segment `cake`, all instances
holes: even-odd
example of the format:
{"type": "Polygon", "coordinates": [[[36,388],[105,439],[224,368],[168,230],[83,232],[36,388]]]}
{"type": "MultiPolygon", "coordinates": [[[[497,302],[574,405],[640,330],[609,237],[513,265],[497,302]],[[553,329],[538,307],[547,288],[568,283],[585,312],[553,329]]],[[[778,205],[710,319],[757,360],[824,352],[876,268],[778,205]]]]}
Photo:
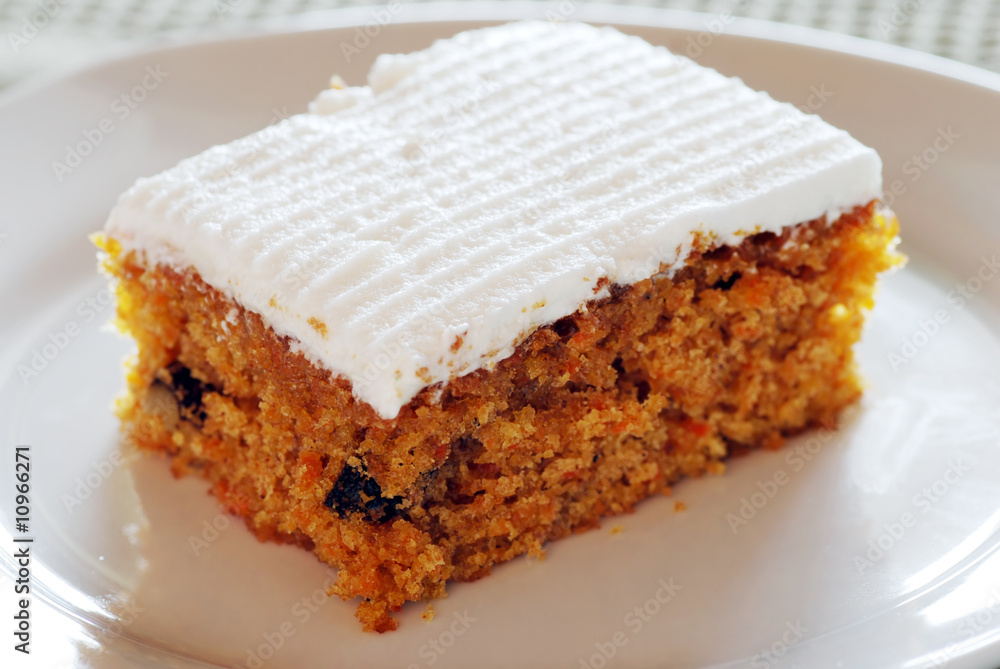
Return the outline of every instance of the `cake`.
{"type": "Polygon", "coordinates": [[[231,144],[214,147],[134,186],[121,196],[97,242],[117,294],[117,324],[138,344],[117,409],[127,440],[168,458],[174,473],[203,475],[224,509],[241,517],[259,538],[297,544],[340,570],[330,593],[359,601],[357,616],[366,630],[391,631],[404,602],[443,597],[448,580],[475,580],[517,555],[541,555],[547,542],[590,528],[689,477],[721,473],[733,453],[781,446],[786,436],[829,424],[861,394],[851,348],[858,339],[879,274],[897,263],[895,217],[879,204],[881,164],[876,152],[818,118],[681,57],[610,28],[528,21],[464,32],[414,54],[378,56],[364,87],[335,80],[305,112],[231,144]]]}

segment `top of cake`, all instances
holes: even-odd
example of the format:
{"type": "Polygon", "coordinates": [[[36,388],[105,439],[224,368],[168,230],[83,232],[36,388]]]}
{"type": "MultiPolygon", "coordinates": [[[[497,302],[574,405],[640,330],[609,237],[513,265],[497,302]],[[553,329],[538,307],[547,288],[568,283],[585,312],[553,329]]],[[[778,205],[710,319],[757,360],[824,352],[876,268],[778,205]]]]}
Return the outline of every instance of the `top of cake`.
{"type": "Polygon", "coordinates": [[[256,313],[312,361],[351,381],[355,396],[389,419],[425,387],[500,362],[534,329],[575,312],[591,299],[605,297],[607,283],[629,284],[680,266],[698,233],[724,245],[759,231],[771,231],[866,204],[881,193],[881,163],[876,153],[827,123],[679,56],[612,29],[571,23],[521,22],[463,33],[414,54],[379,56],[364,87],[336,87],[321,94],[309,110],[248,137],[206,151],[154,177],[141,179],[119,199],[106,228],[126,249],[144,252],[147,262],[194,268],[205,281],[256,313]]]}

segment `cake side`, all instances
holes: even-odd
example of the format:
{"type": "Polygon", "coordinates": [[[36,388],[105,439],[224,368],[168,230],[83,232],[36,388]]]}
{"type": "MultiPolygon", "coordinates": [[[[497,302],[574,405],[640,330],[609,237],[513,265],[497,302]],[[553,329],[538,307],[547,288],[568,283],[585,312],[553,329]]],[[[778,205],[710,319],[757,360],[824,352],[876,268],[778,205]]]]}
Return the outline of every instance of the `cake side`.
{"type": "Polygon", "coordinates": [[[860,206],[879,195],[881,163],[875,152],[829,124],[689,60],[612,29],[569,23],[524,22],[462,33],[414,54],[379,57],[366,87],[332,89],[321,95],[313,109],[228,145],[213,148],[135,186],[123,195],[109,219],[107,231],[125,247],[181,270],[193,266],[203,281],[257,314],[315,363],[349,380],[355,396],[389,419],[427,386],[501,362],[533,329],[568,316],[615,284],[626,285],[681,268],[692,247],[693,232],[733,246],[753,232],[771,231],[860,206]]]}
{"type": "Polygon", "coordinates": [[[726,457],[737,450],[780,446],[784,437],[819,422],[829,423],[860,394],[851,348],[858,339],[878,273],[895,264],[896,224],[868,204],[831,223],[820,219],[749,237],[737,245],[720,245],[707,235],[696,239],[682,269],[628,285],[606,284],[606,293],[570,315],[531,331],[510,356],[495,366],[425,387],[390,420],[354,396],[350,381],[314,364],[261,316],[205,282],[194,269],[153,263],[108,238],[106,268],[117,280],[119,325],[137,340],[138,350],[119,409],[126,434],[142,448],[167,454],[176,473],[197,472],[212,482],[215,495],[261,537],[298,542],[341,570],[334,591],[344,598],[363,597],[358,616],[368,629],[383,631],[396,627],[390,615],[408,601],[441,596],[448,579],[478,579],[494,565],[524,553],[540,553],[545,542],[597,524],[602,516],[622,513],[681,478],[721,470],[726,457]]]}

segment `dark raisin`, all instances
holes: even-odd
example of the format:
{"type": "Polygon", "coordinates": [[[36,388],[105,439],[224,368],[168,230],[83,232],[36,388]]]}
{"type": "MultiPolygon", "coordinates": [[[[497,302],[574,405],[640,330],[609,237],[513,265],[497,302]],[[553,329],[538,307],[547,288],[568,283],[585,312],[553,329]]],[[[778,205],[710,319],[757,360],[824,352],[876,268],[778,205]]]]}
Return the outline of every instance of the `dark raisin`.
{"type": "Polygon", "coordinates": [[[625,375],[626,371],[624,367],[622,357],[616,357],[612,364],[613,369],[617,372],[618,376],[621,377],[625,375]]]}
{"type": "Polygon", "coordinates": [[[213,385],[197,380],[192,374],[190,369],[178,361],[174,361],[167,369],[170,375],[170,381],[167,385],[177,400],[182,418],[200,424],[204,422],[206,415],[202,402],[203,395],[208,392],[217,392],[213,385]]]}
{"type": "Polygon", "coordinates": [[[621,297],[630,290],[630,285],[626,284],[622,284],[612,283],[609,289],[609,292],[612,299],[616,299],[621,297]]]}
{"type": "Polygon", "coordinates": [[[644,380],[639,380],[636,384],[637,397],[636,398],[639,403],[644,403],[650,394],[650,384],[644,380]]]}
{"type": "Polygon", "coordinates": [[[337,480],[325,500],[325,505],[340,516],[356,512],[360,513],[366,521],[374,523],[384,523],[398,516],[400,512],[399,507],[403,500],[401,496],[383,497],[381,488],[377,481],[369,476],[363,466],[359,469],[346,463],[337,480]]]}
{"type": "Polygon", "coordinates": [[[571,317],[566,317],[557,321],[552,324],[552,329],[561,339],[566,340],[570,338],[579,332],[579,328],[575,322],[571,317]]]}
{"type": "Polygon", "coordinates": [[[741,278],[741,272],[735,272],[723,281],[721,279],[712,285],[712,289],[726,291],[730,290],[737,280],[741,278]]]}
{"type": "Polygon", "coordinates": [[[731,246],[725,245],[714,249],[705,253],[703,257],[708,260],[729,261],[733,256],[736,250],[731,246]]]}

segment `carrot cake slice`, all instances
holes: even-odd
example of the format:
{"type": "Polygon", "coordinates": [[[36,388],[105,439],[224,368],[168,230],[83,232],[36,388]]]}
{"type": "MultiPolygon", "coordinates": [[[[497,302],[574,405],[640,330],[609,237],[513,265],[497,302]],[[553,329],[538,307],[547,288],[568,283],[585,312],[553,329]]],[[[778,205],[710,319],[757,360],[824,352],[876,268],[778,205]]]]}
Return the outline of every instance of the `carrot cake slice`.
{"type": "Polygon", "coordinates": [[[447,581],[480,579],[497,563],[542,551],[544,544],[624,512],[683,477],[721,471],[732,452],[780,445],[785,436],[834,418],[861,393],[852,355],[878,274],[896,263],[896,219],[879,205],[881,162],[875,152],[822,120],[681,57],[615,30],[570,23],[521,22],[459,34],[414,54],[379,56],[364,87],[335,83],[303,113],[244,139],[210,149],[134,186],[121,197],[98,241],[118,294],[118,325],[138,343],[118,410],[126,436],[142,448],[167,455],[176,474],[194,472],[208,479],[218,500],[261,538],[297,543],[340,571],[330,594],[359,599],[358,617],[366,630],[390,631],[404,602],[443,596],[447,581]]]}

